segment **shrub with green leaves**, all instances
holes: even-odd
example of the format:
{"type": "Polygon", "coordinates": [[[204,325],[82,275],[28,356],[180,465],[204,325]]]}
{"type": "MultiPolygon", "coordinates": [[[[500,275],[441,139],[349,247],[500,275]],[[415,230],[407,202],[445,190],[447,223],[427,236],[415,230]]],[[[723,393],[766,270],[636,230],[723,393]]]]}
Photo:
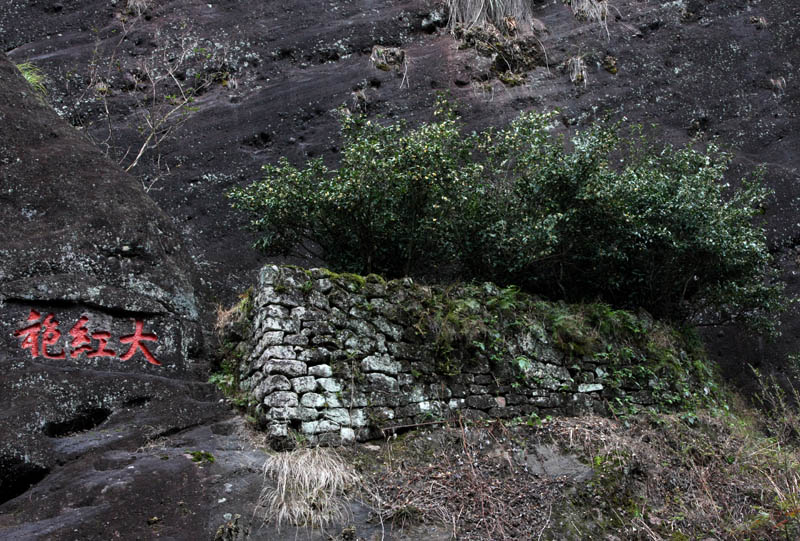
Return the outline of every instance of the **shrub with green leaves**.
{"type": "Polygon", "coordinates": [[[731,157],[712,144],[702,152],[687,146],[655,148],[635,128],[627,145],[621,145],[617,126],[596,125],[572,138],[569,150],[563,140],[547,133],[548,115],[524,114],[503,130],[486,133],[483,150],[493,184],[490,195],[477,195],[493,204],[473,202],[468,213],[462,213],[462,230],[470,229],[462,245],[473,275],[496,276],[501,283],[516,283],[529,290],[575,301],[599,298],[615,306],[642,307],[658,317],[681,321],[726,322],[742,318],[765,330],[774,326],[777,314],[784,308],[782,288],[772,267],[763,229],[755,223],[770,192],[760,181],[760,172],[734,189],[722,181],[731,157]]]}
{"type": "Polygon", "coordinates": [[[743,319],[769,331],[783,307],[782,285],[776,280],[762,227],[754,224],[769,193],[757,175],[734,189],[722,182],[730,157],[712,144],[702,151],[688,147],[654,147],[634,128],[626,146],[619,136],[619,126],[597,124],[568,140],[552,134],[553,113],[523,113],[507,127],[466,135],[445,102],[438,103],[436,120],[411,130],[403,123],[386,125],[357,116],[343,116],[343,150],[339,169],[329,169],[317,158],[300,170],[284,160],[266,167],[264,179],[230,193],[234,206],[252,214],[252,226],[262,233],[257,245],[269,252],[285,254],[298,247],[319,247],[332,267],[362,273],[377,272],[392,277],[406,274],[457,273],[457,277],[518,285],[530,292],[571,301],[600,299],[615,306],[644,308],[655,316],[676,321],[724,322],[743,319]]]}
{"type": "Polygon", "coordinates": [[[452,115],[414,130],[407,130],[404,122],[386,126],[361,117],[342,115],[343,148],[339,170],[329,170],[320,159],[311,160],[304,169],[297,169],[282,158],[277,165],[264,166],[264,178],[248,187],[235,189],[229,194],[235,207],[249,211],[253,215],[252,226],[263,234],[256,244],[267,252],[285,254],[300,246],[316,245],[322,248],[326,259],[333,268],[365,274],[378,272],[392,277],[416,272],[420,262],[443,262],[453,251],[448,234],[448,213],[452,207],[449,196],[468,190],[481,165],[471,159],[472,147],[471,138],[463,139],[452,115]]]}

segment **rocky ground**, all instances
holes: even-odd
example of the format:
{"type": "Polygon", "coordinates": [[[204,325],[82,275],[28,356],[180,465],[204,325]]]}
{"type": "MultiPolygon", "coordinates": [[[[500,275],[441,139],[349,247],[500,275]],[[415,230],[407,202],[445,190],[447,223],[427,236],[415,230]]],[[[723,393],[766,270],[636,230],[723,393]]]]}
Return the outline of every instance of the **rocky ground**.
{"type": "MultiPolygon", "coordinates": [[[[716,140],[734,153],[731,183],[762,163],[775,194],[765,212],[767,232],[791,294],[798,294],[798,153],[800,32],[794,0],[615,0],[606,25],[579,20],[562,1],[534,1],[535,31],[527,41],[496,53],[491,34],[454,36],[445,30],[442,4],[433,0],[324,2],[88,0],[76,2],[9,0],[0,12],[0,45],[7,59],[0,60],[0,214],[6,233],[0,241],[1,402],[0,429],[0,530],[9,538],[104,539],[117,530],[121,538],[207,538],[237,513],[251,521],[263,455],[242,433],[212,386],[203,384],[216,347],[211,329],[217,302],[228,305],[255,281],[255,272],[267,260],[250,247],[252,238],[224,196],[227,189],[258,178],[260,166],[285,156],[296,165],[313,156],[335,165],[339,143],[335,111],[340,107],[413,123],[429,119],[436,92],[448,90],[470,129],[505,122],[522,110],[560,108],[564,130],[578,128],[601,116],[644,123],[661,141],[716,140]],[[129,364],[105,358],[34,359],[14,335],[33,309],[61,320],[62,344],[74,322],[89,313],[91,330],[122,337],[140,320],[160,338],[155,356],[165,361],[161,372],[138,352],[129,364]],[[32,62],[45,75],[46,97],[40,99],[17,77],[11,63],[32,62]],[[194,451],[208,451],[217,461],[192,460],[194,451]],[[134,283],[120,278],[133,273],[142,278],[134,283]]],[[[709,352],[735,380],[747,384],[743,363],[780,367],[797,349],[799,318],[788,313],[781,338],[771,344],[730,329],[710,329],[707,334],[709,352]]],[[[278,535],[252,527],[256,539],[278,535]]]]}
{"type": "Polygon", "coordinates": [[[596,418],[531,419],[523,423],[466,424],[455,419],[434,431],[411,433],[377,447],[357,449],[351,459],[363,473],[366,494],[373,496],[373,504],[387,525],[413,527],[421,521],[432,525],[425,539],[550,539],[554,540],[679,539],[791,539],[799,535],[795,503],[782,510],[770,506],[788,494],[797,474],[784,460],[793,454],[763,447],[763,438],[745,410],[738,410],[735,417],[700,411],[693,417],[669,416],[628,418],[624,420],[596,418]],[[760,477],[766,473],[773,481],[768,490],[760,490],[760,477]]]}

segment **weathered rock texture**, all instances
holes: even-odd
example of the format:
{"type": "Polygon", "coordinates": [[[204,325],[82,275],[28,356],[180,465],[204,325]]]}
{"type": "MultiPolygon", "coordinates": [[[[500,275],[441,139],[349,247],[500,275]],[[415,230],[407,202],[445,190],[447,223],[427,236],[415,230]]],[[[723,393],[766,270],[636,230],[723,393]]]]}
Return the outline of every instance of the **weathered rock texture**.
{"type": "Polygon", "coordinates": [[[656,351],[653,341],[661,332],[648,318],[629,315],[627,326],[653,333],[644,344],[592,330],[581,336],[593,323],[562,305],[560,318],[571,321],[572,330],[549,323],[546,310],[557,310],[559,306],[538,302],[539,315],[525,314],[533,299],[512,289],[502,290],[488,283],[480,287],[446,288],[417,285],[409,279],[387,282],[376,276],[335,275],[324,269],[304,270],[293,267],[266,266],[262,269],[254,306],[249,354],[240,367],[240,388],[249,394],[251,410],[278,446],[291,444],[290,430],[309,440],[330,443],[368,440],[417,423],[446,418],[461,413],[468,417],[510,418],[527,416],[608,412],[608,402],[636,407],[654,405],[682,384],[680,371],[659,374],[647,368],[668,357],[673,364],[689,359],[686,351],[656,351]],[[623,375],[640,369],[642,377],[623,375]]]}
{"type": "MultiPolygon", "coordinates": [[[[800,65],[800,35],[796,0],[613,0],[607,27],[575,17],[567,2],[535,1],[531,13],[537,20],[536,44],[543,46],[546,65],[517,70],[518,86],[501,83],[498,64],[514,59],[491,39],[483,45],[453,38],[440,26],[447,17],[439,0],[270,2],[246,0],[207,3],[186,0],[46,2],[8,0],[0,12],[0,46],[15,62],[32,61],[46,73],[50,100],[61,116],[80,128],[126,168],[147,136],[146,114],[163,110],[179,90],[168,75],[153,86],[144,71],[148,66],[162,74],[172,61],[185,87],[197,76],[215,81],[196,96],[190,113],[157,147],[149,148],[131,172],[150,188],[149,195],[174,219],[212,297],[230,303],[267,261],[249,246],[253,238],[241,229],[246,220],[231,209],[221,193],[259,177],[261,166],[286,156],[295,166],[314,156],[336,166],[341,142],[334,110],[343,105],[375,115],[417,122],[430,119],[436,91],[449,90],[470,130],[507,122],[521,111],[561,109],[563,125],[582,127],[599,116],[624,117],[654,128],[658,140],[682,143],[692,137],[720,142],[734,152],[734,167],[727,180],[734,182],[760,162],[767,166],[767,181],[777,194],[765,210],[772,247],[784,270],[791,295],[800,292],[800,232],[799,131],[800,97],[796,66],[800,65]],[[401,48],[407,64],[403,69],[380,70],[372,55],[375,46],[401,48]],[[575,84],[570,80],[570,60],[581,56],[586,67],[585,79],[575,84]],[[147,6],[140,17],[133,5],[147,6]]],[[[771,344],[753,340],[741,332],[713,329],[708,351],[742,382],[752,378],[739,368],[747,363],[780,363],[799,349],[800,319],[796,311],[786,316],[783,338],[771,344]]]]}
{"type": "MultiPolygon", "coordinates": [[[[433,0],[331,2],[326,0],[274,2],[239,0],[232,2],[85,0],[78,2],[7,0],[0,11],[0,46],[14,62],[33,61],[47,77],[48,100],[62,118],[79,128],[116,162],[128,167],[147,136],[145,114],[164,110],[178,90],[169,76],[152,86],[142,68],[160,68],[186,51],[188,60],[176,74],[191,81],[198,73],[215,81],[193,102],[191,114],[156,148],[149,148],[132,172],[180,230],[182,240],[206,285],[207,299],[229,303],[250,283],[266,260],[249,246],[251,239],[221,193],[260,176],[260,167],[286,155],[294,165],[319,156],[332,166],[338,162],[338,125],[332,111],[344,104],[354,110],[417,122],[429,118],[436,91],[451,91],[470,130],[506,121],[522,110],[560,108],[565,126],[582,126],[601,114],[656,125],[660,139],[683,142],[690,137],[718,140],[733,148],[735,167],[730,179],[760,163],[767,164],[767,179],[777,194],[765,210],[770,237],[793,295],[800,291],[799,142],[800,85],[796,84],[800,36],[796,0],[614,0],[608,28],[578,20],[564,2],[535,2],[533,15],[543,23],[537,36],[546,53],[546,65],[525,73],[521,86],[504,85],[493,72],[498,61],[473,48],[464,48],[441,28],[441,3],[433,0]],[[370,57],[375,46],[402,48],[408,69],[381,70],[370,57]],[[572,84],[566,66],[574,56],[584,56],[587,84],[572,84]],[[130,5],[148,5],[140,17],[130,5]]],[[[109,166],[94,155],[57,163],[57,173],[26,178],[15,189],[37,186],[48,205],[20,206],[5,184],[0,199],[4,249],[16,246],[15,256],[3,259],[3,264],[38,266],[37,277],[15,286],[2,310],[3,348],[0,352],[0,469],[1,501],[42,478],[29,492],[0,505],[0,538],[108,539],[112,526],[131,537],[209,538],[224,514],[203,475],[162,460],[145,461],[135,451],[152,434],[171,433],[178,451],[209,444],[207,440],[187,442],[180,427],[203,420],[198,411],[209,404],[203,385],[159,376],[180,374],[166,363],[158,370],[138,353],[126,363],[86,355],[66,363],[40,358],[34,363],[13,332],[25,325],[31,307],[55,316],[63,334],[54,352],[60,351],[82,309],[66,313],[82,303],[105,303],[108,297],[91,293],[93,275],[105,285],[124,286],[122,265],[136,265],[148,275],[181,276],[182,263],[174,267],[156,251],[144,253],[128,234],[94,244],[112,246],[111,260],[93,259],[90,273],[66,252],[44,259],[22,248],[69,238],[58,221],[38,221],[35,230],[24,213],[47,211],[51,218],[75,208],[66,187],[81,194],[101,177],[92,168],[109,166]],[[66,279],[57,287],[63,298],[50,305],[24,298],[53,283],[50,268],[81,271],[71,286],[66,279]],[[87,427],[102,419],[104,408],[112,411],[107,420],[73,438],[86,440],[77,453],[63,451],[74,439],[46,436],[87,427]],[[142,475],[136,485],[114,485],[113,479],[128,473],[128,459],[142,475]],[[85,184],[64,182],[68,164],[80,163],[85,184]],[[165,516],[160,512],[166,504],[183,501],[192,512],[165,516]],[[126,453],[111,466],[104,458],[96,468],[92,455],[126,453]],[[209,530],[193,513],[217,522],[209,530]],[[155,515],[163,519],[151,526],[146,522],[155,515]],[[15,479],[11,494],[4,479],[15,479]]],[[[64,131],[48,112],[33,134],[25,134],[19,118],[26,111],[44,115],[27,88],[8,79],[10,67],[2,63],[0,138],[7,149],[21,148],[20,141],[36,143],[37,152],[0,153],[0,175],[8,179],[10,159],[32,169],[48,148],[68,159],[86,141],[50,136],[64,131]]],[[[745,382],[749,377],[744,363],[777,363],[797,352],[800,320],[795,312],[786,317],[783,337],[773,345],[752,341],[739,331],[713,330],[710,352],[745,382]]],[[[102,228],[119,226],[135,212],[144,230],[156,225],[164,234],[141,246],[172,245],[170,229],[157,209],[140,214],[131,200],[97,190],[89,213],[83,205],[69,218],[87,237],[96,234],[97,213],[109,212],[102,228]]],[[[102,328],[117,338],[132,333],[135,317],[126,312],[118,328],[102,328]]],[[[229,507],[224,510],[252,517],[252,510],[229,507]]],[[[158,334],[161,349],[163,329],[148,326],[143,331],[158,334]]],[[[149,280],[171,295],[161,278],[149,280]]],[[[0,281],[11,289],[10,273],[0,281]]]]}
{"type": "MultiPolygon", "coordinates": [[[[0,219],[8,227],[0,242],[0,291],[4,304],[1,321],[6,330],[14,331],[26,327],[31,308],[41,313],[42,319],[52,312],[62,334],[38,357],[60,356],[71,339],[70,330],[85,315],[88,333],[110,332],[109,348],[123,357],[129,348],[116,340],[134,332],[136,320],[142,321],[142,333],[157,335],[157,339],[142,342],[161,365],[158,369],[137,352],[128,362],[120,362],[113,356],[66,355],[57,366],[147,373],[161,376],[185,372],[192,356],[200,350],[199,314],[191,278],[191,266],[170,219],[156,206],[133,177],[123,174],[118,166],[102,155],[91,143],[55,114],[23,79],[17,69],[4,58],[0,60],[0,122],[4,127],[0,137],[0,219]]],[[[19,337],[4,331],[1,345],[21,358],[32,356],[19,348],[19,337]]]]}
{"type": "Polygon", "coordinates": [[[169,218],[147,197],[137,180],[127,175],[45,104],[5,57],[0,55],[0,218],[4,228],[0,241],[0,460],[0,538],[92,538],[91,529],[121,512],[135,513],[137,493],[155,491],[161,483],[153,472],[163,470],[164,475],[179,475],[180,468],[162,466],[156,460],[144,467],[152,474],[133,482],[124,481],[111,491],[116,466],[97,467],[103,456],[115,453],[127,462],[136,449],[161,436],[219,418],[223,413],[213,387],[193,381],[202,371],[199,311],[192,283],[192,268],[169,218]],[[29,488],[36,493],[16,499],[29,488]]]}

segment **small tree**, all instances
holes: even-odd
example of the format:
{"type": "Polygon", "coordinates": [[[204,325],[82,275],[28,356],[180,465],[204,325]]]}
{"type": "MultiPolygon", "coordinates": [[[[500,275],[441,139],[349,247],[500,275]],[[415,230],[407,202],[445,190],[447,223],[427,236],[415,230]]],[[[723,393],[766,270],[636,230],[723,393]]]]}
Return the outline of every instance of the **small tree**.
{"type": "Polygon", "coordinates": [[[617,306],[644,308],[656,316],[677,321],[730,321],[744,318],[763,329],[773,328],[778,311],[783,310],[782,287],[775,278],[763,230],[753,223],[769,193],[758,178],[742,180],[742,188],[732,189],[721,181],[731,158],[713,145],[701,152],[690,147],[655,149],[637,132],[627,152],[622,152],[617,126],[596,125],[569,141],[551,134],[553,114],[524,113],[506,128],[464,135],[446,104],[439,103],[436,121],[409,131],[403,123],[385,126],[359,117],[343,116],[343,151],[340,169],[331,170],[315,159],[300,171],[283,160],[276,166],[265,166],[265,179],[230,193],[235,207],[251,212],[253,226],[263,234],[257,245],[271,253],[286,253],[300,245],[319,245],[330,264],[343,270],[380,273],[393,276],[439,269],[457,270],[461,278],[516,284],[531,292],[572,301],[600,299],[617,306]]]}

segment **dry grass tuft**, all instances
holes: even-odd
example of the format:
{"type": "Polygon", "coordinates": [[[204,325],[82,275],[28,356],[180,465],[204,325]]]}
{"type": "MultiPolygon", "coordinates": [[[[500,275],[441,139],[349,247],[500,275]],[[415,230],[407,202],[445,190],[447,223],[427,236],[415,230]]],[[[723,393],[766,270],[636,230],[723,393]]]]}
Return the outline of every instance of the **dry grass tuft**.
{"type": "Polygon", "coordinates": [[[137,16],[141,16],[149,7],[149,0],[127,0],[126,8],[128,12],[137,16]]]}
{"type": "Polygon", "coordinates": [[[785,91],[786,85],[786,80],[784,77],[780,77],[776,79],[770,78],[769,80],[773,88],[773,92],[777,94],[781,94],[785,91]]]}
{"type": "Polygon", "coordinates": [[[474,27],[482,27],[490,24],[500,29],[504,29],[510,33],[534,26],[534,18],[532,14],[533,2],[529,0],[447,0],[449,15],[448,27],[451,31],[458,27],[466,29],[474,27]]]}
{"type": "Polygon", "coordinates": [[[239,301],[231,307],[226,309],[223,305],[219,304],[216,307],[216,318],[214,327],[215,331],[219,337],[223,337],[228,329],[234,325],[242,323],[249,318],[253,307],[253,290],[250,288],[239,296],[239,301]]]}
{"type": "Polygon", "coordinates": [[[289,452],[277,454],[269,458],[264,465],[264,475],[265,485],[258,500],[258,508],[263,510],[264,521],[273,521],[279,529],[284,523],[322,529],[330,523],[343,523],[349,516],[349,507],[344,497],[346,493],[359,487],[361,483],[359,476],[351,465],[345,462],[335,450],[328,448],[314,447],[316,448],[302,448],[289,452]]]}
{"type": "Polygon", "coordinates": [[[568,3],[574,15],[577,19],[587,21],[591,23],[595,22],[601,25],[608,36],[609,35],[608,26],[609,5],[608,0],[569,0],[568,3]]]}
{"type": "MultiPolygon", "coordinates": [[[[781,442],[800,444],[800,397],[800,393],[791,376],[779,379],[774,373],[767,375],[751,366],[751,370],[756,378],[759,389],[752,397],[763,412],[761,420],[768,435],[781,442]]],[[[797,356],[790,356],[789,362],[798,363],[797,356]]]]}
{"type": "Polygon", "coordinates": [[[227,327],[239,320],[240,313],[238,304],[226,309],[223,305],[219,304],[216,307],[216,316],[214,328],[217,334],[221,336],[227,327]]]}
{"type": "Polygon", "coordinates": [[[582,55],[577,55],[569,58],[567,61],[566,66],[571,82],[577,85],[582,83],[584,87],[587,85],[587,77],[586,64],[582,55]]]}

